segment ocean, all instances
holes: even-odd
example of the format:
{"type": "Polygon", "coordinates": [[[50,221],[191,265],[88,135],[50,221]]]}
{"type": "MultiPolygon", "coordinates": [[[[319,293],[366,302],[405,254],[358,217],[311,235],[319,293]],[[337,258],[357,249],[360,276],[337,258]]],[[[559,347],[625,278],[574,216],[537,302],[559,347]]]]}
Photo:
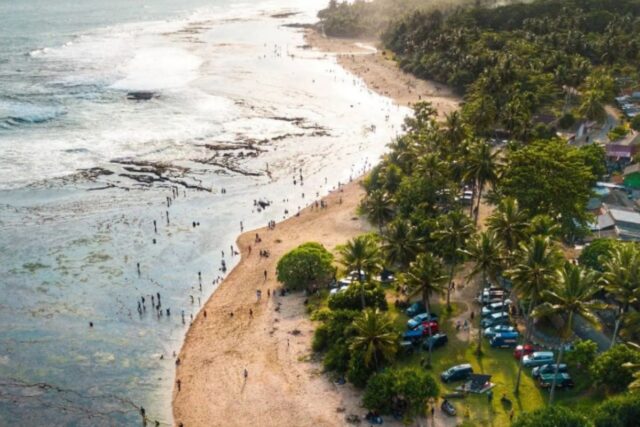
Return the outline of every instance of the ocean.
{"type": "Polygon", "coordinates": [[[139,407],[144,407],[149,418],[172,426],[171,396],[175,359],[192,316],[215,290],[224,260],[228,272],[239,259],[230,250],[242,226],[245,231],[285,218],[373,165],[399,130],[406,110],[369,91],[362,81],[340,68],[333,57],[306,47],[301,30],[289,24],[311,23],[326,1],[176,0],[0,0],[0,296],[0,425],[30,426],[53,425],[85,426],[140,425],[139,407]]]}

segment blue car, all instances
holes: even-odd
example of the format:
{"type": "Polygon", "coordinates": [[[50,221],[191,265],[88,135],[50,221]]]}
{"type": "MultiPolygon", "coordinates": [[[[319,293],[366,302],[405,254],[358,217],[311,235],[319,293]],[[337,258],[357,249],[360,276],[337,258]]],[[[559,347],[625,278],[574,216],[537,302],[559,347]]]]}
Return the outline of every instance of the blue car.
{"type": "Polygon", "coordinates": [[[412,318],[418,315],[426,312],[426,308],[422,302],[417,302],[412,304],[406,309],[405,313],[408,317],[412,318]]]}
{"type": "Polygon", "coordinates": [[[517,332],[506,332],[502,333],[497,333],[490,341],[490,345],[495,348],[514,348],[518,345],[519,333],[517,332]]]}
{"type": "Polygon", "coordinates": [[[493,338],[496,334],[500,333],[517,332],[517,328],[511,325],[507,324],[502,324],[504,325],[499,325],[491,327],[486,328],[484,331],[484,336],[489,339],[493,338]]]}

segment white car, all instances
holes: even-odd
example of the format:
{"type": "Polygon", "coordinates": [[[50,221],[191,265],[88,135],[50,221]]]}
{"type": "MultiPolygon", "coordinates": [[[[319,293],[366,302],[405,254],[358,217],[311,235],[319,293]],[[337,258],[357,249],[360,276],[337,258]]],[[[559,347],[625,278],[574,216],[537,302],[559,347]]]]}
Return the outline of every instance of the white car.
{"type": "Polygon", "coordinates": [[[540,352],[535,352],[529,355],[525,355],[522,359],[522,363],[524,367],[535,367],[543,365],[548,364],[554,363],[554,353],[549,351],[538,351],[540,352]]]}
{"type": "Polygon", "coordinates": [[[508,311],[511,301],[507,299],[507,300],[499,302],[489,304],[483,307],[481,311],[481,316],[486,317],[493,313],[504,311],[508,311]]]}

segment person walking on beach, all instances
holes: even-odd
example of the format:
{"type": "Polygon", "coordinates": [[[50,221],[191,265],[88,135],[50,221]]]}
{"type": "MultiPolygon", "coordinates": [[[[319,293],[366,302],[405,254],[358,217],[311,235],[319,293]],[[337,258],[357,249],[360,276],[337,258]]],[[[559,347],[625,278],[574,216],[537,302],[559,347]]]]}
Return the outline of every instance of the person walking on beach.
{"type": "Polygon", "coordinates": [[[265,268],[264,273],[264,279],[266,282],[267,278],[267,271],[265,268]]]}
{"type": "Polygon", "coordinates": [[[249,311],[250,318],[253,318],[253,312],[251,308],[249,311]]]}
{"type": "Polygon", "coordinates": [[[248,371],[245,367],[244,370],[244,375],[243,373],[245,381],[247,381],[248,375],[248,371]]]}

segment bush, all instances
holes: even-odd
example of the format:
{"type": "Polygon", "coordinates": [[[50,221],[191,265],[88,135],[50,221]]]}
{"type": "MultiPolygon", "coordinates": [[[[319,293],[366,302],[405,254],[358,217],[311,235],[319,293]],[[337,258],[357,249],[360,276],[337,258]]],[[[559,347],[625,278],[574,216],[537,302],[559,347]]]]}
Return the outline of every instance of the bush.
{"type": "Polygon", "coordinates": [[[373,376],[368,380],[363,399],[363,403],[366,408],[385,414],[391,413],[393,409],[392,402],[402,399],[406,405],[406,414],[411,418],[424,412],[426,400],[431,397],[437,397],[439,390],[438,385],[434,379],[423,370],[416,368],[403,368],[399,369],[388,369],[373,376]]]}
{"type": "Polygon", "coordinates": [[[603,270],[602,257],[608,256],[620,243],[616,240],[604,238],[594,240],[587,246],[583,249],[578,259],[580,264],[589,268],[602,272],[603,270]]]}
{"type": "Polygon", "coordinates": [[[611,141],[615,141],[621,139],[626,136],[629,132],[629,130],[623,125],[619,125],[614,128],[610,131],[609,131],[607,135],[608,137],[611,141]]]}
{"type": "Polygon", "coordinates": [[[325,319],[321,325],[316,328],[314,335],[312,346],[313,350],[319,352],[324,351],[329,349],[333,343],[349,338],[352,334],[352,322],[359,312],[344,310],[336,310],[327,313],[323,311],[325,319]]]}
{"type": "Polygon", "coordinates": [[[598,348],[596,343],[590,340],[579,340],[575,343],[573,351],[567,352],[565,359],[569,365],[578,369],[588,369],[594,362],[597,354],[598,348]]]}
{"type": "Polygon", "coordinates": [[[640,132],[640,115],[637,115],[631,119],[630,124],[632,129],[640,132]]]}
{"type": "Polygon", "coordinates": [[[408,416],[412,417],[423,413],[425,409],[425,404],[428,397],[437,397],[439,390],[438,385],[432,377],[423,370],[416,368],[404,368],[396,372],[396,378],[395,391],[398,396],[403,396],[407,403],[408,416]]]}
{"type": "Polygon", "coordinates": [[[617,345],[598,356],[592,366],[590,371],[595,384],[606,388],[611,391],[618,392],[626,389],[633,379],[631,369],[621,366],[626,363],[640,363],[640,352],[632,349],[624,345],[617,345]]]}
{"type": "Polygon", "coordinates": [[[359,388],[364,388],[372,374],[375,372],[375,368],[366,366],[364,359],[365,359],[363,352],[352,352],[349,362],[349,365],[347,373],[347,379],[355,386],[359,388]]]}
{"type": "Polygon", "coordinates": [[[333,255],[324,248],[321,244],[313,242],[308,242],[294,249],[283,256],[278,262],[276,271],[278,280],[283,283],[286,287],[296,290],[301,289],[310,285],[324,285],[333,277],[335,270],[332,265],[333,259],[333,255]]]}
{"type": "Polygon", "coordinates": [[[312,344],[312,350],[315,352],[320,352],[324,351],[328,348],[329,342],[328,332],[328,328],[326,324],[322,324],[317,327],[314,333],[312,344]]]}
{"type": "Polygon", "coordinates": [[[631,393],[608,399],[597,407],[593,419],[595,427],[630,427],[637,426],[640,421],[640,394],[636,393],[631,393]]]}
{"type": "Polygon", "coordinates": [[[586,418],[574,412],[567,408],[560,406],[551,406],[535,410],[532,412],[525,412],[518,416],[512,424],[512,427],[586,427],[590,425],[586,418]]]}
{"type": "Polygon", "coordinates": [[[569,112],[567,112],[560,118],[558,122],[558,126],[562,129],[568,129],[572,127],[575,124],[576,120],[574,116],[574,115],[569,112]]]}
{"type": "MultiPolygon", "coordinates": [[[[346,289],[331,296],[328,302],[329,307],[333,310],[362,310],[361,293],[361,286],[359,282],[354,282],[346,289]]],[[[385,295],[384,289],[378,284],[369,282],[364,284],[365,292],[365,307],[377,308],[383,310],[387,310],[388,306],[385,295]]]]}
{"type": "Polygon", "coordinates": [[[348,343],[344,340],[340,340],[340,341],[332,343],[323,360],[323,365],[326,370],[333,371],[343,374],[348,371],[351,354],[348,343]]]}
{"type": "Polygon", "coordinates": [[[341,310],[331,311],[322,310],[322,315],[325,319],[321,325],[317,327],[313,338],[312,347],[313,351],[318,352],[326,351],[323,361],[324,368],[329,371],[334,371],[344,374],[348,370],[351,354],[348,343],[353,334],[353,329],[352,325],[354,318],[360,313],[356,311],[341,310]]]}
{"type": "Polygon", "coordinates": [[[388,369],[372,376],[367,383],[363,398],[363,405],[370,410],[375,410],[383,414],[389,414],[392,410],[391,402],[395,394],[395,378],[393,370],[388,369]]]}

